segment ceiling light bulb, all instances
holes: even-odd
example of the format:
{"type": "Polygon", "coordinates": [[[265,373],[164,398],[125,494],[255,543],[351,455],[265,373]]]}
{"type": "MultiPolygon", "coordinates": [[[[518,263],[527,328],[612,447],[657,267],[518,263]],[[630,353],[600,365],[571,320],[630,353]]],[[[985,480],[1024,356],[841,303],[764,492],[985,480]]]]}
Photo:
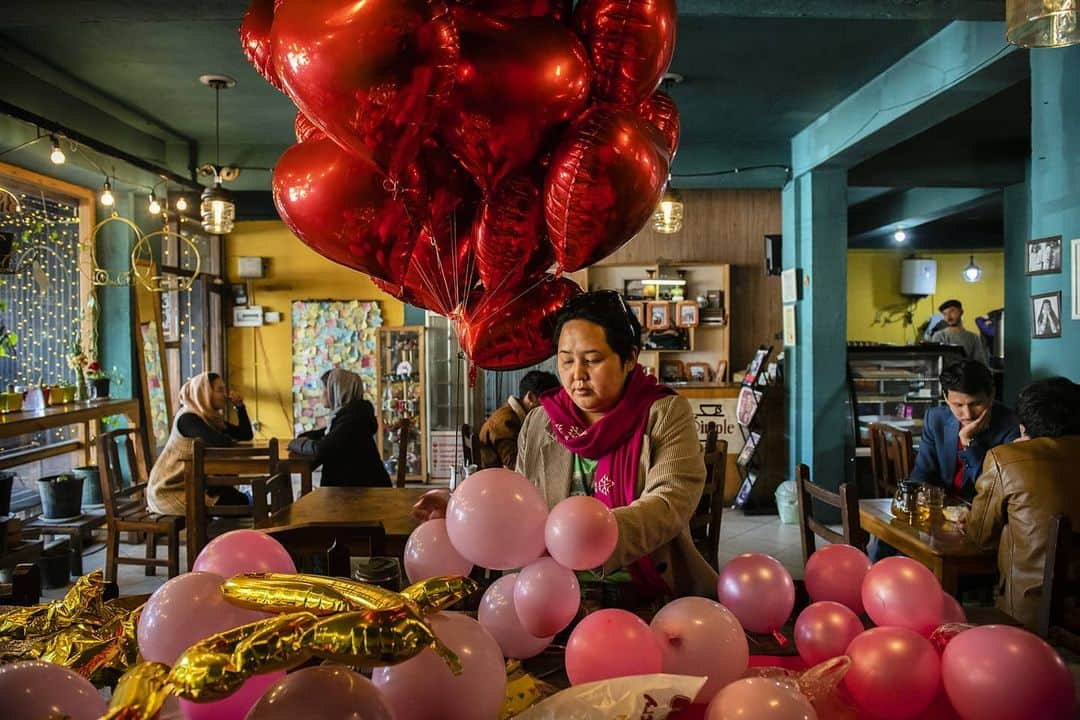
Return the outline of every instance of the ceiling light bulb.
{"type": "Polygon", "coordinates": [[[53,164],[60,165],[65,163],[66,157],[61,148],[59,141],[54,136],[52,139],[52,150],[50,155],[50,159],[53,164]]]}
{"type": "Polygon", "coordinates": [[[970,283],[978,282],[981,278],[981,274],[982,272],[981,267],[974,262],[973,256],[970,256],[970,263],[964,268],[963,273],[964,280],[970,283]]]}
{"type": "Polygon", "coordinates": [[[188,206],[186,200],[184,196],[180,196],[177,200],[175,205],[177,210],[181,212],[186,211],[188,206]]]}
{"type": "Polygon", "coordinates": [[[668,186],[664,191],[654,211],[652,219],[652,226],[655,231],[662,234],[673,234],[679,232],[682,228],[683,224],[684,206],[680,195],[677,190],[668,186]]]}
{"type": "Polygon", "coordinates": [[[903,243],[907,238],[906,232],[902,229],[898,229],[894,234],[894,239],[896,243],[903,243]]]}
{"type": "Polygon", "coordinates": [[[161,211],[161,206],[156,197],[157,196],[151,193],[148,209],[151,215],[158,215],[161,211]]]}
{"type": "Polygon", "coordinates": [[[106,180],[103,187],[103,190],[100,196],[100,200],[101,204],[107,207],[110,207],[114,205],[115,201],[114,197],[111,191],[110,181],[106,180]]]}

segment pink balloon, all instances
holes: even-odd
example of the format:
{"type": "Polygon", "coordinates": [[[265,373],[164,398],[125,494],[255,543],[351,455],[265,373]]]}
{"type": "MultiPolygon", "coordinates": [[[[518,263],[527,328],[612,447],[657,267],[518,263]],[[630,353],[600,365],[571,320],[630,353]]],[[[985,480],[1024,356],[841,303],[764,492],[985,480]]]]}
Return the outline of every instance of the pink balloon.
{"type": "Polygon", "coordinates": [[[446,575],[468,576],[473,568],[473,564],[464,558],[456,551],[451,543],[447,532],[445,519],[439,518],[426,521],[414,530],[408,539],[404,553],[404,566],[410,582],[415,583],[429,578],[446,575]]]}
{"type": "Polygon", "coordinates": [[[599,500],[586,496],[574,496],[561,501],[550,511],[545,528],[545,541],[549,553],[560,564],[574,570],[586,570],[603,566],[611,556],[618,542],[618,528],[614,513],[599,500]]]}
{"type": "Polygon", "coordinates": [[[565,655],[566,672],[571,684],[575,685],[617,677],[658,673],[662,671],[662,655],[660,645],[647,624],[641,618],[625,610],[605,609],[588,614],[573,630],[568,640],[565,655]]]}
{"type": "Polygon", "coordinates": [[[224,578],[215,574],[203,572],[192,572],[180,575],[167,581],[150,596],[140,616],[137,629],[137,641],[143,659],[172,665],[188,647],[214,634],[269,617],[266,613],[239,608],[227,602],[220,591],[224,578]]]}
{"type": "Polygon", "coordinates": [[[253,572],[267,572],[296,573],[295,564],[288,552],[276,539],[258,530],[241,529],[225,533],[211,540],[199,554],[193,566],[193,571],[213,573],[228,578],[238,574],[253,572]]]}
{"type": "Polygon", "coordinates": [[[266,674],[252,676],[243,683],[238,690],[228,697],[212,702],[198,703],[183,699],[180,700],[180,707],[186,720],[243,720],[249,711],[270,688],[287,676],[284,671],[276,671],[266,674]]]}
{"type": "Polygon", "coordinates": [[[366,720],[394,720],[391,710],[372,683],[365,677],[343,666],[329,665],[302,669],[289,673],[284,679],[280,680],[258,700],[248,713],[245,720],[295,720],[306,717],[311,718],[366,720]]]}
{"type": "Polygon", "coordinates": [[[946,592],[943,592],[943,623],[967,623],[966,614],[962,606],[955,597],[946,592]]]}
{"type": "Polygon", "coordinates": [[[773,680],[762,678],[747,678],[732,683],[723,688],[710,704],[707,711],[706,720],[818,720],[814,708],[806,697],[773,680]]]}
{"type": "Polygon", "coordinates": [[[910,629],[899,627],[878,627],[862,633],[851,642],[846,653],[853,663],[842,681],[859,708],[884,720],[903,720],[920,717],[933,700],[938,690],[941,676],[940,662],[937,653],[928,640],[910,629]]]}
{"type": "Polygon", "coordinates": [[[510,470],[496,468],[479,471],[468,477],[452,494],[447,509],[446,520],[448,535],[455,549],[470,562],[488,569],[505,570],[523,567],[539,557],[544,551],[544,528],[548,513],[546,502],[538,490],[527,478],[510,470]]]}
{"type": "Polygon", "coordinates": [[[504,659],[497,642],[478,622],[461,613],[438,613],[428,617],[437,637],[460,657],[464,668],[462,675],[454,676],[443,660],[429,648],[402,664],[374,669],[373,681],[394,713],[395,720],[487,720],[498,716],[505,698],[506,678],[504,659]]]}
{"type": "Polygon", "coordinates": [[[523,627],[534,636],[541,637],[553,635],[567,627],[577,614],[580,607],[581,596],[579,583],[574,572],[558,563],[551,557],[543,557],[521,570],[512,594],[517,614],[523,627]]]}
{"type": "Polygon", "coordinates": [[[738,556],[727,563],[721,571],[718,581],[718,600],[732,611],[747,631],[757,633],[771,633],[785,624],[794,607],[795,595],[794,584],[790,574],[777,560],[767,555],[749,553],[738,556]]]}
{"type": "Polygon", "coordinates": [[[542,652],[552,641],[553,634],[546,637],[538,637],[533,635],[523,627],[515,609],[514,600],[514,588],[519,579],[519,574],[508,574],[496,580],[483,595],[478,612],[478,622],[494,637],[506,658],[525,659],[530,658],[542,652]]]}
{"type": "Polygon", "coordinates": [[[5,720],[40,720],[53,717],[66,717],[72,720],[96,720],[106,713],[106,703],[96,688],[85,678],[63,666],[38,660],[31,660],[0,665],[0,709],[5,720]]]}
{"type": "Polygon", "coordinates": [[[650,626],[662,647],[662,672],[673,674],[707,676],[707,681],[695,699],[696,703],[706,704],[726,685],[741,677],[747,669],[749,657],[748,644],[743,629],[734,615],[720,603],[701,597],[683,597],[668,603],[654,617],[650,626]]]}
{"type": "Polygon", "coordinates": [[[945,689],[953,706],[964,720],[1065,720],[1074,716],[1075,698],[1071,673],[1061,657],[1045,642],[1036,636],[1019,628],[989,624],[959,633],[946,647],[942,659],[942,672],[945,689]]]}
{"type": "Polygon", "coordinates": [[[866,576],[861,591],[862,599],[866,612],[876,625],[909,628],[927,637],[943,622],[944,608],[943,590],[932,572],[915,560],[904,557],[890,557],[875,563],[866,576]]]}
{"type": "Polygon", "coordinates": [[[864,631],[863,624],[852,610],[837,602],[823,601],[812,604],[802,611],[796,621],[794,628],[795,645],[801,657],[809,667],[844,654],[851,641],[864,631]]]}
{"type": "Polygon", "coordinates": [[[808,594],[813,602],[826,601],[834,601],[846,606],[858,615],[864,612],[861,590],[864,579],[872,564],[866,554],[853,546],[841,544],[835,544],[823,547],[812,554],[805,565],[805,583],[808,594]]]}

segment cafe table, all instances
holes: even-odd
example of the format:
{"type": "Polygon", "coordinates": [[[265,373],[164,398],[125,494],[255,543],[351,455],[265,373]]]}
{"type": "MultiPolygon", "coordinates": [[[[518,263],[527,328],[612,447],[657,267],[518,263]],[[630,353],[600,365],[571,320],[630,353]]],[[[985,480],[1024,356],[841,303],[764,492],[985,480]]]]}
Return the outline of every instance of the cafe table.
{"type": "Polygon", "coordinates": [[[861,528],[929,568],[941,583],[944,590],[955,596],[958,590],[960,576],[967,575],[992,575],[997,571],[995,550],[984,550],[976,546],[957,525],[936,514],[927,521],[895,516],[891,509],[892,499],[879,499],[859,500],[859,515],[861,528]]]}

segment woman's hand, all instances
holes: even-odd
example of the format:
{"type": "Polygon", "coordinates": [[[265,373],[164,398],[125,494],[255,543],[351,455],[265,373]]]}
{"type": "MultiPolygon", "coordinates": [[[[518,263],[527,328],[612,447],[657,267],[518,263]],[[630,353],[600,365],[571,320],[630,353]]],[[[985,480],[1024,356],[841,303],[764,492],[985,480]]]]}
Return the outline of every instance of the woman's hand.
{"type": "Polygon", "coordinates": [[[411,514],[413,518],[420,522],[426,522],[427,520],[445,517],[447,507],[450,495],[449,491],[444,489],[437,489],[429,491],[423,495],[413,507],[411,514]]]}
{"type": "Polygon", "coordinates": [[[241,407],[244,403],[242,395],[237,391],[229,389],[228,394],[228,398],[231,404],[235,407],[241,407]]]}

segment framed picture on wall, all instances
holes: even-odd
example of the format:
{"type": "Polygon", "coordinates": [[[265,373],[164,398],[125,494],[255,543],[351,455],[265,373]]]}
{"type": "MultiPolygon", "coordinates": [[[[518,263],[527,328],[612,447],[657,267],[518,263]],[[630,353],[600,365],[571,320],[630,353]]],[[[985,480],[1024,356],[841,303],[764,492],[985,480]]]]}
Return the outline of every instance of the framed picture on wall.
{"type": "Polygon", "coordinates": [[[781,272],[782,300],[783,303],[793,303],[798,301],[798,270],[795,268],[790,268],[781,272]]]}
{"type": "Polygon", "coordinates": [[[643,302],[637,301],[628,301],[627,304],[630,311],[634,316],[642,327],[645,328],[645,306],[643,302]]]}
{"type": "Polygon", "coordinates": [[[1032,304],[1033,338],[1037,339],[1054,338],[1061,337],[1061,291],[1036,295],[1031,298],[1032,304]]]}
{"type": "Polygon", "coordinates": [[[699,321],[699,307],[696,301],[692,300],[685,300],[676,303],[676,325],[679,327],[694,327],[698,325],[699,321]]]}
{"type": "Polygon", "coordinates": [[[796,316],[796,307],[793,305],[785,305],[782,310],[783,320],[783,342],[785,347],[791,347],[797,345],[796,316]]]}
{"type": "Polygon", "coordinates": [[[1076,238],[1071,241],[1071,292],[1072,304],[1071,319],[1076,320],[1080,320],[1080,238],[1076,238]]]}
{"type": "Polygon", "coordinates": [[[1027,246],[1027,256],[1026,275],[1052,274],[1061,273],[1062,241],[1061,235],[1028,241],[1027,246]]]}
{"type": "Polygon", "coordinates": [[[662,330],[671,327],[671,319],[670,314],[671,308],[669,302],[649,302],[646,306],[647,311],[646,324],[647,328],[651,330],[662,330]]]}

